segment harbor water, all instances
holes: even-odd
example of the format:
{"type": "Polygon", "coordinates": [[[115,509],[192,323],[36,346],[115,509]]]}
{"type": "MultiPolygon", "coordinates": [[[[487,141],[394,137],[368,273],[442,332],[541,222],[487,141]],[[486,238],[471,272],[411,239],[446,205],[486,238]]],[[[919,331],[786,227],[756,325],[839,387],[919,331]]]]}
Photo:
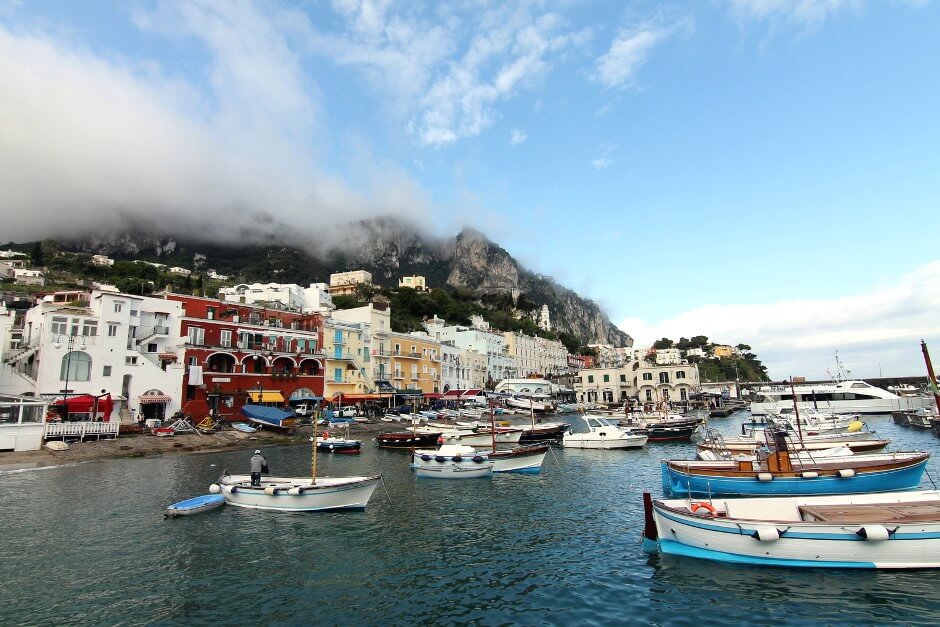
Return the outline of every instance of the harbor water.
{"type": "MultiPolygon", "coordinates": [[[[132,624],[269,623],[294,624],[764,624],[936,624],[940,619],[940,571],[900,572],[805,570],[726,565],[692,559],[644,554],[641,545],[643,490],[661,495],[659,459],[693,457],[693,444],[649,444],[639,451],[589,451],[553,449],[539,475],[496,475],[490,480],[445,481],[415,478],[408,466],[408,452],[376,449],[369,441],[360,456],[319,456],[321,475],[382,474],[388,493],[380,485],[365,512],[288,514],[226,507],[191,517],[163,519],[168,504],[203,493],[225,468],[244,473],[251,450],[114,460],[0,474],[0,574],[0,624],[132,624]]],[[[893,440],[892,450],[921,449],[940,454],[940,440],[929,432],[896,427],[887,416],[867,417],[870,428],[893,440]]],[[[286,446],[263,450],[274,473],[302,476],[310,471],[310,447],[286,446]]],[[[726,434],[735,434],[745,413],[711,421],[726,434]]]]}

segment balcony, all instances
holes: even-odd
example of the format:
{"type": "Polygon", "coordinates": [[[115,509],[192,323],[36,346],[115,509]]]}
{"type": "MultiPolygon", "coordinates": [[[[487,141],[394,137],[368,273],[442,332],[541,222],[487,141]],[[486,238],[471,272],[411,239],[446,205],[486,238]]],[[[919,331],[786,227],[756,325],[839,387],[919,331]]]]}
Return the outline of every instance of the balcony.
{"type": "Polygon", "coordinates": [[[396,372],[392,377],[393,380],[404,380],[402,373],[398,372],[396,372]]]}
{"type": "Polygon", "coordinates": [[[351,379],[335,379],[330,377],[326,379],[326,384],[339,385],[354,385],[359,382],[351,379]]]}
{"type": "Polygon", "coordinates": [[[393,356],[401,358],[420,359],[421,357],[420,353],[414,352],[394,351],[393,356]]]}

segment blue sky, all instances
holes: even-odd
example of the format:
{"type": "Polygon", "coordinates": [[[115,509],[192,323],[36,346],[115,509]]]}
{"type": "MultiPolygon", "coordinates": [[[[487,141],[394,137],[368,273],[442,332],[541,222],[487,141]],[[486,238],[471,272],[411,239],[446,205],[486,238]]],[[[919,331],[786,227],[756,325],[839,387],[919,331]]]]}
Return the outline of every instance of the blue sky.
{"type": "Polygon", "coordinates": [[[0,142],[0,214],[12,239],[34,238],[91,224],[116,224],[122,216],[167,220],[234,239],[269,228],[306,240],[342,238],[344,221],[391,213],[414,219],[436,234],[452,234],[467,223],[484,232],[530,267],[598,301],[619,325],[645,345],[658,337],[705,334],[717,341],[750,343],[779,379],[793,374],[824,376],[836,353],[860,376],[921,374],[919,338],[939,346],[940,272],[937,250],[940,147],[940,3],[923,0],[721,0],[693,2],[392,2],[347,0],[298,2],[0,2],[0,142]]]}

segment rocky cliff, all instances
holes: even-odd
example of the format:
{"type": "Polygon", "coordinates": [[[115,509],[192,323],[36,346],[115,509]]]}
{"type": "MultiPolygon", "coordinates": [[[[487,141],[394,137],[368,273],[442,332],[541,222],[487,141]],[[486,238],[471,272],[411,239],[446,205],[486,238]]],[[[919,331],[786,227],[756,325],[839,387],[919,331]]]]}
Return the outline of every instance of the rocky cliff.
{"type": "Polygon", "coordinates": [[[68,243],[69,247],[85,252],[107,254],[117,258],[158,260],[169,265],[192,266],[198,255],[200,266],[247,281],[326,282],[331,272],[365,268],[379,285],[395,286],[401,276],[415,274],[426,276],[429,286],[467,287],[480,292],[506,292],[517,296],[521,293],[539,306],[548,305],[554,331],[568,332],[586,343],[604,343],[619,346],[631,345],[631,337],[612,324],[595,302],[580,296],[550,279],[526,270],[505,250],[477,231],[467,228],[453,238],[437,238],[424,235],[410,225],[390,218],[360,223],[351,228],[329,234],[301,249],[281,244],[269,246],[231,245],[195,241],[190,237],[148,234],[140,235],[122,234],[68,243]]]}

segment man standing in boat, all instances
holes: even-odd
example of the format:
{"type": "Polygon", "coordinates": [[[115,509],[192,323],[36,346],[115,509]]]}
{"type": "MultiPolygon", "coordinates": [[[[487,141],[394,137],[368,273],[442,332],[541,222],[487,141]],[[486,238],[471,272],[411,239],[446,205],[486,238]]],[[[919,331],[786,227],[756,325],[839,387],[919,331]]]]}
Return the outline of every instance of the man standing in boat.
{"type": "Polygon", "coordinates": [[[267,472],[267,461],[262,455],[260,450],[256,450],[250,460],[250,465],[251,485],[260,487],[261,483],[261,475],[263,472],[267,472]]]}

